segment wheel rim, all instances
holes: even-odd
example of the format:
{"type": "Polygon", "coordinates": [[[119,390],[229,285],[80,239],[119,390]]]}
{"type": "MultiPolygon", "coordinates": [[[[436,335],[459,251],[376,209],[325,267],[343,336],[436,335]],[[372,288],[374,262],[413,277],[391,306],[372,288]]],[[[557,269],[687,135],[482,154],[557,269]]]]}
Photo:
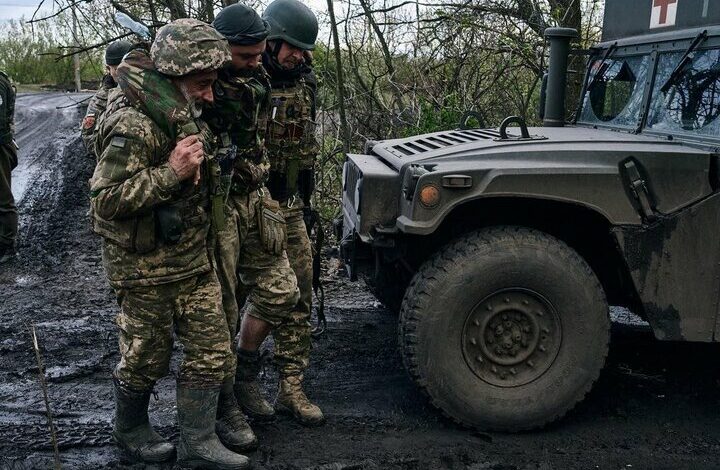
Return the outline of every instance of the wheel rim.
{"type": "Polygon", "coordinates": [[[471,310],[466,320],[462,334],[462,344],[465,361],[474,374],[487,383],[503,387],[517,387],[534,381],[548,370],[556,358],[560,348],[562,336],[562,327],[559,316],[551,304],[542,296],[534,291],[518,288],[499,291],[485,298],[471,310]]]}

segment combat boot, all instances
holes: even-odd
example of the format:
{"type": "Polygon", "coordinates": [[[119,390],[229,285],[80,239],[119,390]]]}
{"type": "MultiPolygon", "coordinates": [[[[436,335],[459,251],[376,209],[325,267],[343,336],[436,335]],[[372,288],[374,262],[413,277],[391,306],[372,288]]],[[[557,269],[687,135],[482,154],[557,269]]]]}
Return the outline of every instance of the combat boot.
{"type": "Polygon", "coordinates": [[[206,469],[239,470],[250,468],[250,462],[247,457],[228,450],[220,441],[215,431],[216,415],[218,403],[219,388],[191,388],[178,382],[177,387],[177,404],[180,432],[177,463],[180,468],[189,469],[206,469]]]}
{"type": "Polygon", "coordinates": [[[293,375],[281,376],[280,380],[279,391],[276,401],[275,407],[275,411],[291,414],[302,424],[306,426],[318,426],[323,424],[325,420],[324,416],[320,408],[316,405],[310,402],[302,388],[303,375],[293,375]]]}
{"type": "Polygon", "coordinates": [[[257,378],[261,369],[261,360],[259,352],[239,349],[237,356],[237,367],[236,378],[234,389],[237,401],[247,415],[252,418],[259,421],[266,421],[274,418],[274,409],[267,400],[263,397],[257,378]]]}
{"type": "Polygon", "coordinates": [[[114,389],[116,402],[115,421],[112,436],[120,448],[134,461],[140,461],[150,463],[157,463],[171,460],[175,454],[175,446],[156,433],[149,423],[148,407],[151,390],[135,391],[114,378],[114,389]]]}
{"type": "Polygon", "coordinates": [[[258,440],[245,418],[238,404],[234,394],[233,387],[234,380],[231,378],[224,382],[220,392],[218,403],[216,427],[216,432],[221,442],[229,449],[235,452],[242,452],[256,449],[258,445],[258,440]]]}

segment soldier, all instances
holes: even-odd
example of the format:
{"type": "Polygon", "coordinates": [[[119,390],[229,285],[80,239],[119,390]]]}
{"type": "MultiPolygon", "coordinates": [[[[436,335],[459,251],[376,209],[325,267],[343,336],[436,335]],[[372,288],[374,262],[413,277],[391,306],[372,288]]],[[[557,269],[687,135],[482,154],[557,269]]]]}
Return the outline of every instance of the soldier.
{"type": "Polygon", "coordinates": [[[267,47],[263,56],[263,64],[270,75],[272,90],[272,103],[268,152],[271,168],[268,186],[274,199],[279,201],[287,223],[288,241],[287,252],[300,289],[300,301],[288,321],[275,331],[275,358],[281,373],[280,392],[275,406],[277,410],[289,412],[301,423],[310,426],[322,424],[325,418],[319,407],[308,400],[302,388],[303,374],[310,362],[310,317],[312,306],[312,251],[306,223],[310,218],[310,197],[314,188],[314,165],[319,146],[315,134],[315,92],[317,84],[309,61],[318,33],[318,22],[311,10],[297,0],[274,0],[262,15],[270,27],[267,47]]]}
{"type": "Polygon", "coordinates": [[[114,371],[116,410],[113,437],[130,456],[149,463],[171,459],[175,448],[155,432],[149,424],[147,410],[149,398],[156,381],[168,373],[174,331],[183,346],[184,355],[177,378],[177,404],[180,435],[177,453],[180,467],[238,469],[248,468],[250,460],[223,447],[215,431],[215,415],[222,383],[233,376],[235,360],[222,306],[221,289],[211,263],[209,240],[210,227],[222,224],[216,217],[217,166],[214,137],[200,117],[204,106],[213,103],[212,86],[218,70],[232,58],[226,40],[208,25],[194,19],[180,19],[160,29],[149,53],[143,50],[132,51],[117,70],[119,89],[110,93],[107,114],[98,133],[96,147],[100,157],[90,184],[95,231],[104,237],[103,260],[108,279],[115,290],[121,310],[117,318],[121,359],[114,371]]]}
{"type": "Polygon", "coordinates": [[[247,413],[258,419],[271,417],[275,411],[263,398],[256,380],[261,367],[258,348],[272,328],[278,330],[291,320],[291,313],[298,301],[297,284],[285,252],[286,241],[285,224],[277,202],[272,200],[264,186],[269,168],[264,141],[270,104],[268,76],[260,65],[261,55],[265,49],[266,25],[252,9],[240,4],[235,4],[220,11],[212,25],[230,41],[233,58],[232,66],[222,70],[214,87],[216,103],[209,112],[209,124],[219,132],[227,132],[230,139],[238,148],[227,211],[232,221],[218,237],[217,255],[219,276],[223,287],[223,302],[231,335],[237,334],[239,313],[238,290],[239,283],[248,291],[248,307],[242,320],[238,342],[238,364],[234,392],[247,413]]]}
{"type": "Polygon", "coordinates": [[[94,155],[95,137],[96,125],[100,117],[106,109],[108,96],[111,90],[117,86],[116,79],[117,66],[121,63],[122,59],[132,48],[132,44],[128,41],[123,40],[119,40],[112,43],[106,48],[105,55],[106,73],[104,76],[100,87],[94,96],[90,99],[85,117],[82,122],[81,129],[82,138],[89,153],[94,155]]]}
{"type": "Polygon", "coordinates": [[[15,257],[15,242],[18,225],[18,218],[11,187],[11,173],[18,163],[17,152],[18,148],[14,140],[14,112],[16,91],[9,78],[4,72],[0,70],[0,264],[8,262],[15,257]]]}

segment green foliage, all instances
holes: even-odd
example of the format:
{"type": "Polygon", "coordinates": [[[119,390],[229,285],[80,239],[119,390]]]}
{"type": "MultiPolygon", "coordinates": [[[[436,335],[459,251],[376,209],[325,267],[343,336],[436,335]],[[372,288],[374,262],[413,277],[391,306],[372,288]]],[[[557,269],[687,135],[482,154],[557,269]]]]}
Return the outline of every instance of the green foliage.
{"type": "MultiPolygon", "coordinates": [[[[0,27],[0,69],[4,70],[16,83],[29,84],[68,85],[74,81],[73,57],[57,58],[64,52],[60,47],[62,43],[51,23],[45,22],[39,23],[32,28],[22,20],[18,21],[13,20],[0,27]]],[[[102,75],[103,65],[102,56],[99,52],[90,54],[84,53],[80,55],[81,71],[81,79],[86,80],[96,80],[102,75]]]]}

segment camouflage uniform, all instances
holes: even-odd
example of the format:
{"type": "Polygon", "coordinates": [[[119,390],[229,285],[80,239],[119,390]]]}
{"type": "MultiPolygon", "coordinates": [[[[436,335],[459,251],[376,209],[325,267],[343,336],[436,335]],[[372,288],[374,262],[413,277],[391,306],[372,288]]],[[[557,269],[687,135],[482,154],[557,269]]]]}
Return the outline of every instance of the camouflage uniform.
{"type": "Polygon", "coordinates": [[[287,224],[288,243],[287,252],[292,268],[296,276],[300,293],[300,301],[286,322],[273,332],[276,346],[275,359],[279,369],[285,375],[299,375],[308,367],[311,344],[310,336],[311,332],[310,320],[312,304],[312,248],[303,216],[310,203],[310,197],[313,187],[313,166],[319,147],[315,134],[315,81],[311,73],[306,73],[292,81],[272,78],[272,120],[269,127],[268,152],[271,168],[268,186],[274,199],[280,202],[287,224]]]}
{"type": "Polygon", "coordinates": [[[215,138],[203,122],[192,119],[186,106],[169,110],[168,106],[182,101],[183,97],[169,81],[153,70],[151,60],[144,51],[134,51],[136,62],[129,60],[118,68],[120,90],[111,92],[107,112],[99,130],[96,146],[100,157],[91,182],[92,209],[94,214],[94,230],[104,237],[103,262],[111,285],[115,288],[121,309],[117,322],[120,329],[121,360],[115,371],[116,378],[134,389],[150,389],[155,381],[167,374],[172,348],[173,327],[184,346],[184,357],[178,380],[198,387],[219,385],[234,372],[234,357],[230,348],[230,337],[225,325],[219,284],[212,267],[208,244],[210,226],[207,164],[197,187],[188,181],[180,182],[167,161],[176,140],[195,133],[206,146],[206,155],[213,155],[215,138]],[[181,234],[176,238],[170,237],[163,231],[166,217],[181,221],[181,234]]]}
{"type": "Polygon", "coordinates": [[[14,127],[15,89],[7,75],[0,71],[0,259],[13,253],[17,233],[18,219],[15,203],[11,189],[11,171],[18,165],[17,150],[13,139],[14,127]]]}
{"type": "Polygon", "coordinates": [[[113,79],[111,75],[107,74],[103,78],[101,86],[92,98],[90,99],[86,113],[81,124],[81,135],[87,150],[90,154],[95,155],[95,140],[97,126],[100,118],[106,109],[110,91],[117,87],[117,83],[113,79]]]}
{"type": "Polygon", "coordinates": [[[239,76],[233,75],[227,68],[221,72],[214,86],[215,105],[207,112],[207,121],[217,133],[226,133],[231,142],[238,147],[226,210],[227,225],[219,234],[216,249],[218,276],[222,285],[224,307],[230,332],[233,337],[237,334],[239,325],[239,310],[244,302],[244,296],[237,291],[240,283],[243,287],[243,291],[248,293],[249,306],[246,313],[267,322],[275,327],[285,322],[291,309],[298,301],[297,285],[285,252],[272,253],[267,250],[260,232],[258,211],[265,205],[270,204],[269,193],[263,186],[269,169],[264,142],[269,102],[267,74],[262,68],[239,76]]]}

